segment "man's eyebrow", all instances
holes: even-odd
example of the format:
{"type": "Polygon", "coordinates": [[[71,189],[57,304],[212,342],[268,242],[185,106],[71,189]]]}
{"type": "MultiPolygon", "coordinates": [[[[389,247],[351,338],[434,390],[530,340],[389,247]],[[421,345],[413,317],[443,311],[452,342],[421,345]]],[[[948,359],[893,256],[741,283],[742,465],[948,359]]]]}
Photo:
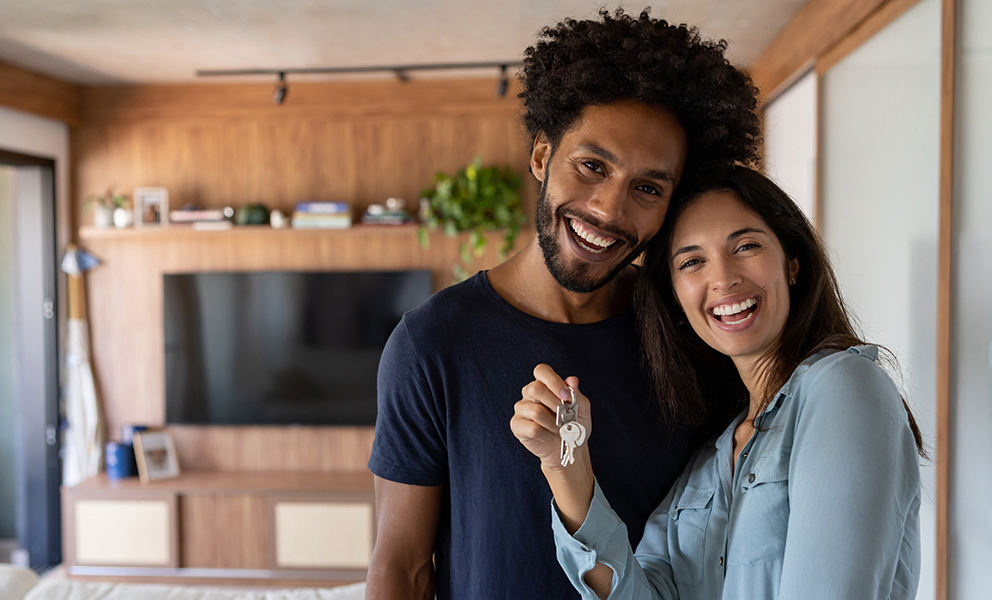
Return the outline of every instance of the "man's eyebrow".
{"type": "MultiPolygon", "coordinates": [[[[593,144],[583,144],[578,146],[579,149],[592,153],[610,163],[617,164],[621,162],[617,156],[608,150],[597,145],[593,144]]],[[[642,173],[642,176],[652,179],[669,182],[674,182],[675,178],[673,174],[667,171],[655,170],[649,170],[642,173]]]]}
{"type": "MultiPolygon", "coordinates": [[[[767,232],[759,228],[746,227],[733,232],[726,237],[728,242],[748,233],[758,233],[767,235],[767,232]]],[[[671,258],[673,259],[682,254],[701,250],[700,245],[688,245],[680,248],[673,253],[671,258]]]]}

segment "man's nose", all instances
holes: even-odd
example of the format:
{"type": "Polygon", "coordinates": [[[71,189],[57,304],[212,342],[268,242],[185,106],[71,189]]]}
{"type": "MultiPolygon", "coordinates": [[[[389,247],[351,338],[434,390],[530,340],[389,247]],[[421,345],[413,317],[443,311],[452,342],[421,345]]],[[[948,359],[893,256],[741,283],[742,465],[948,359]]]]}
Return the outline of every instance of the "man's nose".
{"type": "Polygon", "coordinates": [[[588,208],[591,213],[603,222],[616,222],[622,220],[625,215],[626,205],[629,193],[626,183],[622,181],[609,181],[601,187],[589,202],[588,208]]]}

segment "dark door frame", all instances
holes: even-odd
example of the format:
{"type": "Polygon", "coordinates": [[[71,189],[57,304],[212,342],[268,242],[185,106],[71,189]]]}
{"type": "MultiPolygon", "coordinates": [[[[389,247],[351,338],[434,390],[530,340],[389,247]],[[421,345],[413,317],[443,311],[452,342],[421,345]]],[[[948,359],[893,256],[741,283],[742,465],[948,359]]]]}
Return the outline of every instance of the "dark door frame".
{"type": "Polygon", "coordinates": [[[27,257],[16,255],[17,264],[31,270],[23,275],[31,280],[28,290],[15,286],[15,317],[18,331],[30,330],[29,340],[20,335],[16,352],[18,363],[15,367],[20,391],[17,400],[17,514],[15,520],[19,546],[28,550],[32,568],[41,572],[62,562],[60,495],[61,472],[59,427],[60,421],[60,383],[59,360],[61,354],[59,330],[61,321],[58,308],[56,170],[55,160],[0,149],[0,164],[17,167],[39,167],[41,180],[40,232],[27,232],[41,241],[41,256],[27,257]]]}

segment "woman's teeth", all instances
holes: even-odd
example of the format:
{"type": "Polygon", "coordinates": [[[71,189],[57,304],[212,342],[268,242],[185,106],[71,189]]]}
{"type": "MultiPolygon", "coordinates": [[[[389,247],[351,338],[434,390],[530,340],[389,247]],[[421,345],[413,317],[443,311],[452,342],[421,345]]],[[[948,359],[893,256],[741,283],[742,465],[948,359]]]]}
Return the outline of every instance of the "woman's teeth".
{"type": "Polygon", "coordinates": [[[757,304],[757,298],[749,298],[740,303],[736,303],[714,307],[712,310],[713,315],[718,317],[735,315],[749,309],[757,304]]]}
{"type": "Polygon", "coordinates": [[[598,254],[606,250],[615,243],[618,239],[600,237],[585,229],[581,223],[570,219],[569,224],[573,232],[585,242],[586,249],[590,252],[598,254]]]}

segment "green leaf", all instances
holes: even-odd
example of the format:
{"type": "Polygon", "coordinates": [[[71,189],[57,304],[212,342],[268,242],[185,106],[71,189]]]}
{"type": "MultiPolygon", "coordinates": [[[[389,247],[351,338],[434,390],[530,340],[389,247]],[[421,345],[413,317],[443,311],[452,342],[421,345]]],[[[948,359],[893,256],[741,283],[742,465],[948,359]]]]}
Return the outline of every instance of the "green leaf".
{"type": "Polygon", "coordinates": [[[417,231],[418,240],[422,249],[428,249],[430,245],[429,242],[429,232],[427,227],[420,226],[417,231]]]}

